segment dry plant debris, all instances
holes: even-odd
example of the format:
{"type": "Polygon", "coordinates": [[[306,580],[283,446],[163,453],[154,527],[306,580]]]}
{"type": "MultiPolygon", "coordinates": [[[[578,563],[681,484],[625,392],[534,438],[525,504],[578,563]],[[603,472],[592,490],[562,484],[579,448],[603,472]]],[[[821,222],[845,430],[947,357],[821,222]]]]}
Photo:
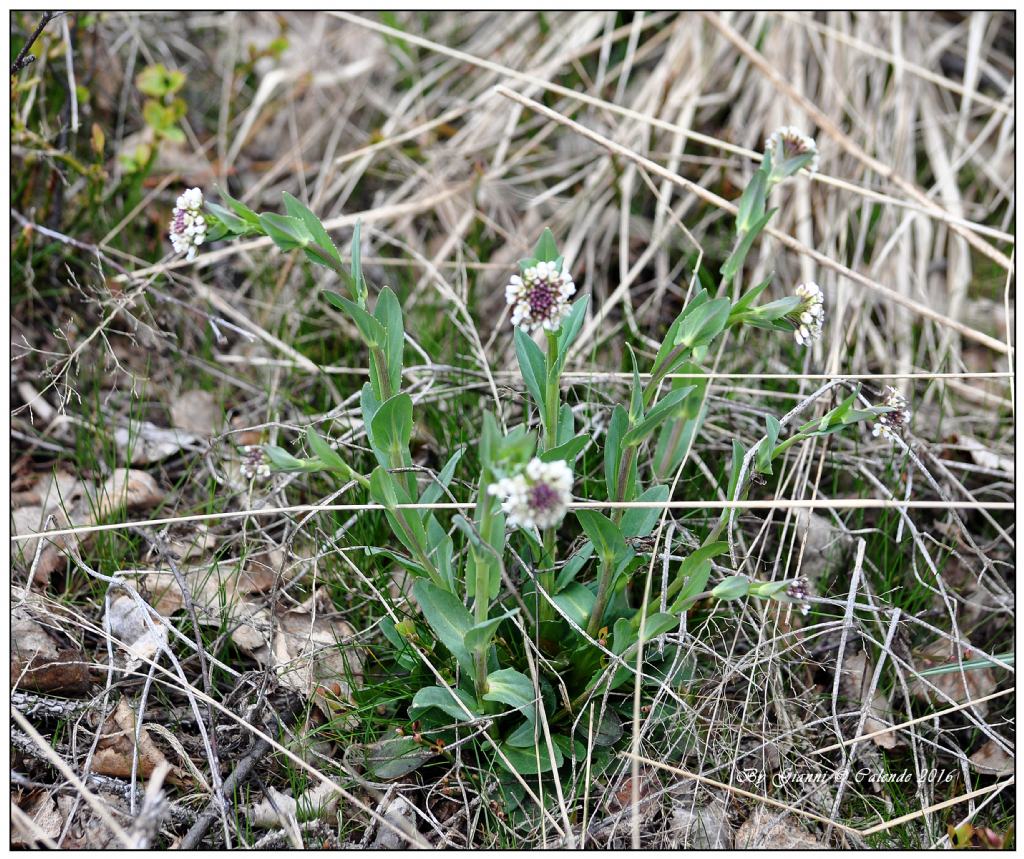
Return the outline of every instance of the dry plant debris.
{"type": "Polygon", "coordinates": [[[1014,500],[1015,21],[1011,12],[282,12],[14,12],[11,17],[11,689],[18,725],[12,729],[12,847],[405,848],[411,840],[448,848],[691,848],[1010,847],[1013,821],[1015,553],[1014,500]],[[799,298],[783,337],[762,317],[674,370],[643,408],[678,396],[676,433],[640,438],[621,476],[660,483],[677,503],[619,546],[630,572],[598,594],[597,558],[569,560],[610,533],[618,514],[565,509],[566,471],[538,466],[493,480],[507,511],[528,523],[562,519],[550,565],[518,531],[486,584],[500,605],[462,651],[442,620],[478,627],[474,597],[440,598],[361,480],[390,465],[396,493],[470,505],[417,519],[433,540],[451,539],[453,576],[490,563],[474,511],[486,411],[503,437],[518,425],[587,437],[558,458],[571,466],[573,502],[603,498],[617,407],[632,415],[633,370],[652,370],[670,324],[700,295],[733,301],[763,282],[754,310],[799,298]],[[395,295],[405,328],[392,385],[411,405],[389,425],[405,442],[400,465],[374,435],[361,388],[374,383],[373,322],[322,295],[343,292],[355,256],[361,257],[366,312],[395,295]],[[548,349],[543,323],[564,324],[580,297],[588,299],[554,388],[571,417],[546,415],[544,377],[525,378],[521,357],[548,349]],[[719,536],[726,549],[686,568],[694,592],[676,606],[675,576],[713,529],[739,459],[752,498],[809,505],[738,511],[719,536]],[[892,411],[798,441],[774,459],[763,454],[804,421],[819,421],[854,391],[857,410],[888,402],[892,411]],[[722,277],[740,233],[754,226],[758,174],[776,210],[733,274],[722,277]],[[218,236],[216,214],[179,195],[272,217],[218,236]],[[309,211],[339,256],[331,271],[309,256],[309,211]],[[631,612],[647,604],[652,639],[621,647],[631,612]],[[547,226],[562,256],[520,267],[547,226]],[[580,676],[601,670],[614,688],[580,689],[580,676]],[[938,505],[858,509],[848,499],[938,505]],[[698,377],[700,407],[680,392],[698,377]],[[295,457],[283,471],[270,449],[295,457]],[[566,650],[587,634],[591,652],[566,650]]]}

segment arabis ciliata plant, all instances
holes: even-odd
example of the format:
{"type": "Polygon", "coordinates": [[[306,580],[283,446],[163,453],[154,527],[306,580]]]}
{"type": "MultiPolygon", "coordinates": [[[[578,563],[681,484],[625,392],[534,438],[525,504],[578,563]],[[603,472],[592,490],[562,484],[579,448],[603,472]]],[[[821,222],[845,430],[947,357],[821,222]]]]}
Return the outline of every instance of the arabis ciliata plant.
{"type": "MultiPolygon", "coordinates": [[[[515,350],[529,400],[519,424],[505,431],[496,415],[483,413],[475,457],[477,474],[465,475],[462,449],[453,452],[439,472],[424,480],[409,455],[415,405],[403,387],[404,327],[400,302],[388,286],[372,292],[362,273],[358,224],[347,268],[321,221],[292,195],[284,195],[284,213],[258,213],[222,192],[223,205],[203,201],[198,188],[181,195],[172,222],[173,247],[191,258],[202,242],[252,235],[268,236],[282,251],[299,251],[347,285],[347,294],[325,289],[323,299],[349,317],[364,344],[369,377],[359,397],[371,460],[360,467],[312,429],[306,432],[308,455],[300,457],[274,446],[244,453],[243,472],[248,477],[264,477],[267,470],[332,472],[382,508],[394,536],[393,545],[370,550],[412,573],[414,605],[398,624],[385,619],[380,627],[393,649],[394,666],[420,686],[408,702],[408,717],[449,740],[460,724],[478,723],[503,765],[524,774],[547,771],[567,754],[581,755],[579,710],[593,694],[615,689],[631,679],[640,642],[678,628],[682,613],[745,597],[795,604],[806,613],[808,590],[805,580],[757,581],[741,575],[722,575],[716,560],[729,552],[727,510],[671,575],[663,592],[645,599],[631,586],[650,563],[648,539],[657,527],[672,481],[700,434],[706,413],[705,359],[735,329],[745,326],[790,333],[800,346],[810,347],[823,334],[824,294],[814,283],[801,284],[787,297],[759,303],[771,279],[749,287],[742,281],[746,256],[777,210],[768,208],[769,195],[785,180],[818,164],[814,141],[786,127],[770,136],[759,168],[739,200],[734,248],[722,266],[718,290],[699,289],[667,329],[654,360],[644,367],[630,349],[630,396],[612,408],[600,440],[577,432],[574,411],[562,398],[562,373],[588,311],[588,297],[575,298],[574,277],[548,229],[506,285],[515,350]],[[588,466],[600,461],[600,483],[588,482],[589,501],[611,503],[606,509],[572,507],[585,450],[588,466]],[[451,515],[430,507],[456,486],[473,486],[466,515],[451,515]],[[553,756],[538,738],[541,706],[553,736],[553,756]],[[529,657],[523,630],[543,659],[529,657]]],[[[797,442],[838,432],[861,420],[874,420],[876,435],[896,432],[905,422],[907,404],[892,391],[883,407],[856,409],[856,390],[827,413],[795,427],[769,415],[764,435],[750,451],[734,440],[726,497],[742,502],[752,486],[766,483],[777,461],[797,442]]],[[[593,742],[612,744],[621,732],[613,707],[606,710],[593,742]]],[[[667,671],[676,653],[673,644],[650,657],[667,671]]]]}

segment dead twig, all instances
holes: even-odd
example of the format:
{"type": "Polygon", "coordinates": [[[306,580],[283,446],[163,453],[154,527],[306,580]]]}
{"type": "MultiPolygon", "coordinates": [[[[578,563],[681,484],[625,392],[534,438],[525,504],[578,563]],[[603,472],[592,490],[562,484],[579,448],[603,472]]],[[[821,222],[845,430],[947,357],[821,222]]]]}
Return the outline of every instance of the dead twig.
{"type": "Polygon", "coordinates": [[[45,28],[50,22],[63,13],[44,11],[39,23],[36,28],[22,47],[11,66],[11,76],[15,75],[35,61],[36,58],[28,53],[45,28]]]}

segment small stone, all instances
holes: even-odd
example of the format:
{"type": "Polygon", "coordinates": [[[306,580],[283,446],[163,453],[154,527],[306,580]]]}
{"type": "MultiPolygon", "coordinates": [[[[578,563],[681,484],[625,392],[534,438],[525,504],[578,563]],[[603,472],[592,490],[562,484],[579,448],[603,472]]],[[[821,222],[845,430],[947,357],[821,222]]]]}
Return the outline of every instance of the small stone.
{"type": "Polygon", "coordinates": [[[674,805],[669,823],[669,849],[703,849],[720,850],[733,848],[733,832],[728,820],[726,803],[721,798],[716,798],[706,805],[693,807],[692,802],[685,800],[679,801],[674,805]]]}
{"type": "Polygon", "coordinates": [[[383,810],[378,809],[384,819],[391,827],[379,822],[376,836],[370,847],[374,849],[389,850],[407,849],[415,842],[394,831],[393,827],[402,831],[408,831],[413,838],[418,831],[416,827],[416,816],[413,804],[400,795],[396,795],[383,810]]]}

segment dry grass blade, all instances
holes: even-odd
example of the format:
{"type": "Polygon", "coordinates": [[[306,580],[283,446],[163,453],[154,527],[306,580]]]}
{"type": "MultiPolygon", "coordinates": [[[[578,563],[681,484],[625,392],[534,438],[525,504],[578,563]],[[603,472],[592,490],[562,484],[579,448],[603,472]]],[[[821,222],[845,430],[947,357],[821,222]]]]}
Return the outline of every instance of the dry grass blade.
{"type": "MultiPolygon", "coordinates": [[[[837,262],[773,227],[768,227],[763,231],[795,252],[806,255],[823,267],[833,270],[850,280],[872,289],[894,303],[911,310],[923,317],[956,331],[964,337],[982,344],[999,353],[1008,353],[1006,344],[887,287],[837,262]]],[[[663,177],[730,214],[735,214],[737,210],[735,205],[622,145],[583,126],[534,100],[500,86],[495,91],[509,99],[528,106],[533,110],[571,129],[577,133],[632,161],[642,165],[652,173],[663,177]]],[[[594,316],[575,347],[578,351],[586,345],[588,332],[591,336],[604,319],[600,316],[594,316]]],[[[610,309],[609,302],[602,308],[605,315],[610,309]]]]}
{"type": "MultiPolygon", "coordinates": [[[[783,78],[773,66],[746,40],[718,14],[706,13],[705,18],[742,52],[779,91],[799,105],[823,130],[846,150],[872,170],[890,181],[925,207],[936,210],[941,208],[916,186],[889,167],[867,153],[846,134],[827,116],[783,78]]],[[[1010,259],[970,230],[958,224],[953,224],[953,229],[965,237],[974,247],[1008,271],[1012,266],[1010,259]]]]}

